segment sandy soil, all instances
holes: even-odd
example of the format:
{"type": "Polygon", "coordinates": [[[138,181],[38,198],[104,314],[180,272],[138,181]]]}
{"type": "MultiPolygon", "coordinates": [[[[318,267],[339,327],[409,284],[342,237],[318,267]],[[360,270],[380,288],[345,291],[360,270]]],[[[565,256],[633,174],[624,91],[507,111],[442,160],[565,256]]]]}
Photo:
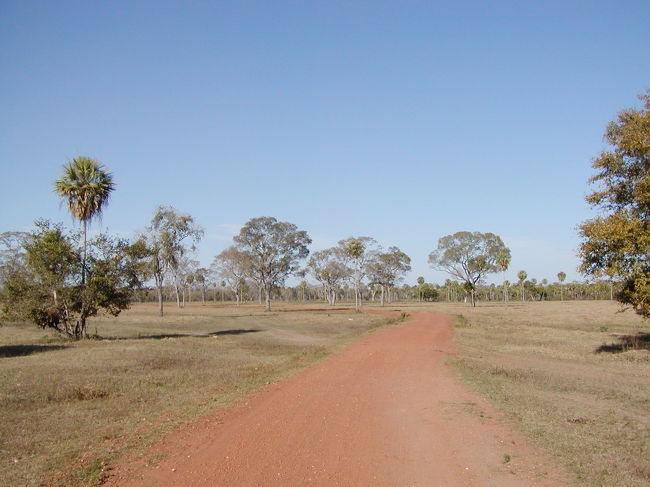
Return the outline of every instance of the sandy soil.
{"type": "Polygon", "coordinates": [[[163,460],[149,467],[138,460],[115,469],[107,486],[188,486],[192,487],[307,486],[547,487],[567,485],[564,474],[508,425],[490,405],[463,386],[444,360],[454,353],[449,319],[440,315],[414,314],[410,321],[383,330],[358,341],[339,354],[285,382],[275,384],[236,407],[220,412],[177,430],[147,453],[163,460]]]}

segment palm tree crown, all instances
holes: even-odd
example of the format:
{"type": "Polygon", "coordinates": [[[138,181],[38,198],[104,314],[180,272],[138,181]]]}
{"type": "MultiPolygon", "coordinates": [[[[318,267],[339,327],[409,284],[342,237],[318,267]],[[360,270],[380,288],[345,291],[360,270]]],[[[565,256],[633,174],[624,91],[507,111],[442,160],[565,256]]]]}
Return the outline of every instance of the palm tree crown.
{"type": "Polygon", "coordinates": [[[110,194],[115,188],[112,176],[102,164],[92,158],[78,157],[63,168],[63,176],[54,182],[55,192],[65,201],[73,217],[78,220],[84,222],[84,226],[93,218],[100,215],[104,206],[108,201],[110,194]]]}

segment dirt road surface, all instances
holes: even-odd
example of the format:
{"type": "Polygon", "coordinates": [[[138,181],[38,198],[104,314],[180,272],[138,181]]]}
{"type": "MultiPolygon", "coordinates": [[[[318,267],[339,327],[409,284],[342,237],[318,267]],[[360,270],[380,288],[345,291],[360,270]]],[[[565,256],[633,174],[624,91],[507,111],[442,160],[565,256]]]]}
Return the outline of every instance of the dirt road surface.
{"type": "Polygon", "coordinates": [[[414,314],[411,320],[365,337],[337,355],[285,382],[274,384],[237,406],[183,427],[167,437],[147,453],[163,457],[162,461],[151,467],[135,463],[117,469],[106,484],[110,486],[245,487],[295,486],[486,487],[557,487],[566,485],[562,472],[509,426],[489,404],[463,386],[444,360],[454,353],[449,319],[440,315],[414,314]]]}

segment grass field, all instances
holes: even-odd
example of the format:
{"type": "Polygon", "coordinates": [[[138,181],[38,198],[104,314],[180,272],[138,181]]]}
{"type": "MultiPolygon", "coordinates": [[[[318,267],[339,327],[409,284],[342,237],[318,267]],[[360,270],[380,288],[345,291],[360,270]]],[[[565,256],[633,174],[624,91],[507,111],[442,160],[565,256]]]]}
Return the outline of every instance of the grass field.
{"type": "MultiPolygon", "coordinates": [[[[617,313],[619,306],[611,302],[585,301],[581,302],[545,302],[539,303],[481,304],[476,308],[441,303],[422,308],[455,316],[455,340],[459,345],[459,357],[452,362],[469,385],[487,397],[538,445],[544,448],[574,475],[576,485],[583,487],[648,487],[650,483],[650,323],[644,324],[633,312],[617,313]],[[640,350],[624,351],[620,338],[641,332],[642,336],[638,341],[640,350]]],[[[404,306],[405,310],[417,310],[412,306],[404,306]]]]}
{"type": "Polygon", "coordinates": [[[258,307],[223,308],[195,305],[180,309],[169,306],[163,319],[156,316],[156,306],[138,305],[117,318],[93,320],[88,329],[102,338],[75,343],[28,325],[0,327],[0,342],[0,484],[15,487],[42,485],[93,485],[99,482],[112,463],[152,442],[174,426],[230,404],[271,382],[280,380],[334,352],[360,335],[391,320],[385,316],[338,312],[308,312],[300,311],[263,313],[258,307]]]}
{"type": "MultiPolygon", "coordinates": [[[[89,329],[104,339],[73,343],[27,325],[0,327],[0,477],[6,485],[93,485],[111,464],[150,443],[180,423],[232,403],[272,381],[280,380],[336,351],[360,335],[387,322],[386,316],[345,312],[309,312],[299,311],[263,313],[258,307],[226,308],[192,306],[179,310],[170,306],[164,319],[156,316],[155,306],[139,305],[116,319],[96,320],[89,329]]],[[[425,311],[445,313],[455,317],[455,339],[460,352],[451,362],[471,387],[489,398],[516,426],[574,474],[576,487],[647,487],[650,483],[650,327],[631,312],[618,313],[618,305],[607,301],[535,303],[481,304],[475,309],[462,304],[392,304],[406,312],[425,311]],[[639,350],[627,350],[620,338],[638,335],[639,350]]]]}

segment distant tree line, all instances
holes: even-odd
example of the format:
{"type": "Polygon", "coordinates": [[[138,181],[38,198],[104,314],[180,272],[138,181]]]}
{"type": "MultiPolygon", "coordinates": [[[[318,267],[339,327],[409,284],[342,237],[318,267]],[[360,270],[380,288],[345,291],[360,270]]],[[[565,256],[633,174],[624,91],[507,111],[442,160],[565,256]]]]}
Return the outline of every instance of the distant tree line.
{"type": "MultiPolygon", "coordinates": [[[[505,295],[503,284],[481,284],[476,287],[475,294],[476,302],[501,302],[505,300],[515,304],[519,302],[593,300],[612,300],[622,288],[622,283],[605,280],[590,282],[550,282],[546,279],[538,280],[534,278],[524,280],[523,287],[517,282],[513,284],[507,283],[505,295]]],[[[201,282],[195,281],[186,283],[181,291],[186,303],[219,304],[223,303],[234,304],[263,304],[258,287],[251,281],[245,280],[241,283],[236,296],[230,286],[219,280],[219,275],[208,273],[206,281],[201,282]]],[[[391,302],[386,298],[386,303],[405,302],[462,302],[471,305],[471,296],[465,289],[462,283],[448,279],[443,283],[428,283],[422,277],[422,283],[402,284],[390,288],[391,302]]],[[[348,284],[327,289],[321,284],[309,282],[303,279],[296,284],[271,288],[271,300],[282,302],[323,302],[328,304],[355,303],[355,289],[348,284]]],[[[381,286],[364,283],[359,289],[363,302],[381,304],[381,286]]],[[[138,302],[154,302],[158,299],[155,289],[145,287],[135,293],[134,300],[138,302]]],[[[176,291],[174,285],[163,286],[164,301],[174,302],[176,298],[176,291]]],[[[388,295],[389,288],[384,292],[388,295]]]]}
{"type": "Polygon", "coordinates": [[[309,253],[310,236],[293,224],[270,217],[252,218],[242,227],[230,246],[218,254],[209,268],[199,266],[194,249],[205,233],[192,216],[166,206],[157,207],[148,227],[130,242],[104,233],[88,239],[88,227],[102,213],[116,185],[108,169],[92,158],[78,157],[65,166],[53,189],[80,225],[80,231],[70,231],[59,225],[39,219],[32,232],[6,232],[0,235],[0,320],[30,321],[43,328],[50,328],[76,339],[87,337],[87,321],[101,312],[116,316],[134,300],[157,300],[160,316],[164,313],[164,301],[174,300],[179,307],[192,300],[210,301],[257,302],[270,311],[272,300],[297,301],[322,300],[333,306],[342,301],[354,302],[357,311],[367,302],[390,303],[397,300],[468,302],[475,306],[479,301],[529,301],[615,298],[647,319],[650,313],[650,93],[641,96],[643,108],[625,110],[608,126],[605,137],[611,147],[593,160],[596,175],[589,181],[596,186],[587,199],[601,214],[578,227],[583,240],[579,251],[581,270],[595,281],[588,283],[565,283],[567,273],[559,272],[555,283],[529,278],[525,269],[517,272],[517,283],[487,284],[487,276],[508,271],[512,254],[498,235],[490,233],[460,232],[442,237],[429,256],[430,267],[450,274],[443,285],[428,283],[420,276],[413,285],[401,284],[411,267],[411,258],[395,246],[385,248],[369,236],[347,237],[331,248],[309,253]],[[299,285],[287,286],[288,278],[300,279],[299,285]]]}

